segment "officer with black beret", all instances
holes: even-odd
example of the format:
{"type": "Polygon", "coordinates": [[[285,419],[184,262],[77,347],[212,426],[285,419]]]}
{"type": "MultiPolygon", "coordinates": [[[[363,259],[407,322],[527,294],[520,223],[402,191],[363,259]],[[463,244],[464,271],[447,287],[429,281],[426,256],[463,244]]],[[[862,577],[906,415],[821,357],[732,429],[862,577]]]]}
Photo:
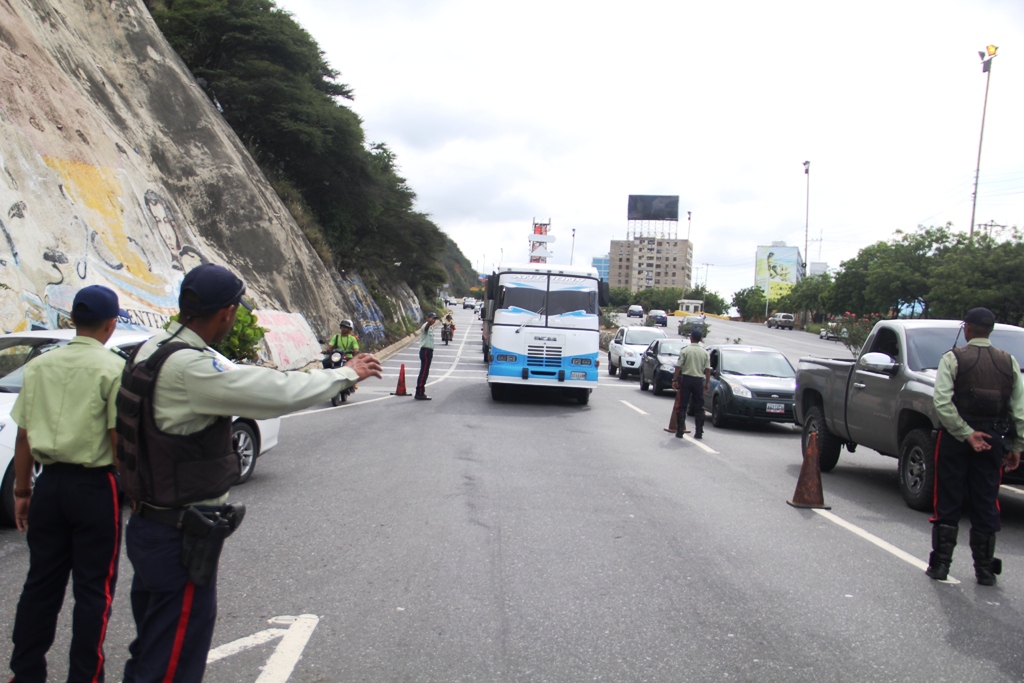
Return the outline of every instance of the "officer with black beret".
{"type": "Polygon", "coordinates": [[[224,267],[205,263],[185,275],[179,295],[179,320],[144,344],[126,366],[118,401],[118,443],[120,480],[133,509],[126,531],[127,553],[135,571],[130,597],[137,630],[124,671],[124,683],[187,682],[202,680],[216,617],[216,568],[222,541],[240,523],[245,507],[226,504],[228,491],[239,475],[238,457],[231,445],[231,416],[266,419],[320,403],[366,377],[382,377],[379,360],[368,354],[359,354],[341,368],[286,373],[262,367],[234,365],[208,347],[224,339],[234,326],[238,306],[244,305],[245,283],[224,267]]]}
{"type": "Polygon", "coordinates": [[[1001,570],[1001,561],[994,557],[995,535],[1000,529],[1000,517],[997,499],[1003,468],[1011,470],[1018,466],[1024,442],[1024,394],[1018,362],[1012,355],[992,346],[989,337],[995,326],[994,314],[986,308],[973,308],[964,317],[963,330],[967,345],[955,348],[943,355],[937,371],[933,401],[941,424],[936,448],[935,509],[932,519],[932,548],[926,573],[935,580],[947,579],[958,534],[958,524],[963,512],[967,511],[971,522],[970,541],[977,582],[985,587],[994,585],[1001,570]]]}

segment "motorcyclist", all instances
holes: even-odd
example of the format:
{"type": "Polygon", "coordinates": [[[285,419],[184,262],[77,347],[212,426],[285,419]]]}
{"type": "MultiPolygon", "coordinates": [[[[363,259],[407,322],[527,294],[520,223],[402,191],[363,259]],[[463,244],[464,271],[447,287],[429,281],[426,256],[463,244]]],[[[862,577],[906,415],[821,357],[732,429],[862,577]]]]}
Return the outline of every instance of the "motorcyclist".
{"type": "Polygon", "coordinates": [[[333,335],[328,345],[328,350],[324,362],[324,367],[333,367],[329,364],[331,354],[335,351],[340,351],[343,357],[341,361],[345,362],[355,356],[360,350],[358,339],[353,333],[353,322],[349,319],[345,319],[340,322],[340,333],[333,335]]]}
{"type": "Polygon", "coordinates": [[[455,324],[454,323],[452,314],[447,314],[443,322],[445,335],[443,335],[445,339],[445,344],[454,339],[455,324]]]}

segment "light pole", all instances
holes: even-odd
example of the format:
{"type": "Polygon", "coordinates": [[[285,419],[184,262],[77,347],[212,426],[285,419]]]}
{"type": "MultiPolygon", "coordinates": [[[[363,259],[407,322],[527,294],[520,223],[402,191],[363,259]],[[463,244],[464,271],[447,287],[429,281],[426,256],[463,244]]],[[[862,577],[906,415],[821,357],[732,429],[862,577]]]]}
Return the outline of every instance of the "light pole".
{"type": "Polygon", "coordinates": [[[702,308],[701,310],[702,314],[706,313],[705,308],[706,304],[707,284],[708,280],[709,268],[715,264],[704,263],[700,265],[705,266],[705,279],[703,284],[702,295],[702,308]]]}
{"type": "Polygon", "coordinates": [[[998,48],[994,45],[988,45],[985,52],[979,52],[982,62],[983,72],[987,74],[986,79],[986,84],[983,108],[983,113],[976,168],[974,190],[972,202],[972,210],[971,223],[969,237],[973,238],[974,227],[975,223],[975,213],[977,198],[980,169],[980,163],[985,120],[987,108],[987,99],[991,74],[991,64],[996,54],[998,48]]]}
{"type": "Polygon", "coordinates": [[[688,230],[687,235],[687,243],[689,244],[690,240],[691,230],[691,211],[687,211],[688,230]]]}
{"type": "Polygon", "coordinates": [[[574,248],[575,236],[576,229],[572,229],[572,238],[570,258],[570,265],[574,264],[573,263],[574,248]]]}
{"type": "Polygon", "coordinates": [[[807,262],[809,256],[808,248],[809,250],[809,173],[810,161],[803,162],[805,173],[807,177],[806,192],[805,225],[805,239],[804,262],[804,273],[806,276],[807,262]]]}

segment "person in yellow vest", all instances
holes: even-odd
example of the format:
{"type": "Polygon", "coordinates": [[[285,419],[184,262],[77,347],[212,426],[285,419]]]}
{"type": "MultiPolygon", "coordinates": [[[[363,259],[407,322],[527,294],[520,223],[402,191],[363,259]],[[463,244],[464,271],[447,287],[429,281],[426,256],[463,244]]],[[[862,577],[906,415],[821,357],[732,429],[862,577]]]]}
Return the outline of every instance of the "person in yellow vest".
{"type": "Polygon", "coordinates": [[[340,322],[340,333],[332,336],[329,345],[331,349],[340,351],[346,359],[353,357],[359,352],[360,348],[358,339],[353,333],[353,322],[349,319],[345,319],[340,322]]]}
{"type": "Polygon", "coordinates": [[[77,292],[70,312],[77,334],[68,344],[33,359],[25,367],[23,385],[11,414],[18,427],[15,452],[15,519],[18,530],[26,532],[31,564],[16,611],[13,633],[14,648],[10,663],[15,682],[45,681],[47,676],[46,654],[53,642],[69,576],[73,576],[74,607],[68,681],[103,681],[105,657],[103,647],[117,580],[121,540],[121,511],[114,469],[116,400],[125,361],[104,346],[113,334],[120,311],[116,292],[94,284],[77,292]],[[32,487],[33,463],[42,464],[42,472],[32,487]]]}

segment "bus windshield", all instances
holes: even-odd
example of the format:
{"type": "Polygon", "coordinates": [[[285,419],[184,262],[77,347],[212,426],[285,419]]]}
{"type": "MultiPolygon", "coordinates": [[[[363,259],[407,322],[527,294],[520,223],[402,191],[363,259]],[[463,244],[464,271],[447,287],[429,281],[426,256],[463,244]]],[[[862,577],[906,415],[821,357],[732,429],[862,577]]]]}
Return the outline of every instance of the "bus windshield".
{"type": "Polygon", "coordinates": [[[584,315],[599,315],[599,301],[596,281],[592,279],[561,276],[533,275],[511,273],[503,276],[496,304],[498,309],[504,309],[514,313],[542,313],[548,316],[584,315]]]}

